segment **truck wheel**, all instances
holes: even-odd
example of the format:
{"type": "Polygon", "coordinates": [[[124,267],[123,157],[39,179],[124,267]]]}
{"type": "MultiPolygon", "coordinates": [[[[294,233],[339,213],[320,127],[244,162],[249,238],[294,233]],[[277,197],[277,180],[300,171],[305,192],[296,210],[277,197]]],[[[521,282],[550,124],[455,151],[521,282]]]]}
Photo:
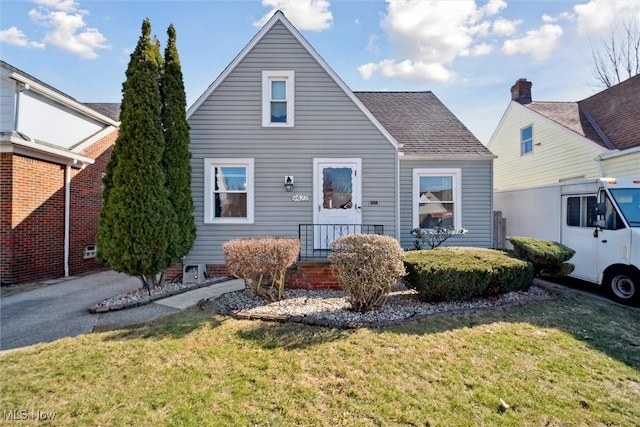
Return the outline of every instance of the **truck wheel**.
{"type": "Polygon", "coordinates": [[[607,284],[610,297],[615,301],[623,304],[630,305],[637,303],[639,298],[640,278],[638,274],[629,269],[617,267],[611,270],[607,275],[607,284]]]}

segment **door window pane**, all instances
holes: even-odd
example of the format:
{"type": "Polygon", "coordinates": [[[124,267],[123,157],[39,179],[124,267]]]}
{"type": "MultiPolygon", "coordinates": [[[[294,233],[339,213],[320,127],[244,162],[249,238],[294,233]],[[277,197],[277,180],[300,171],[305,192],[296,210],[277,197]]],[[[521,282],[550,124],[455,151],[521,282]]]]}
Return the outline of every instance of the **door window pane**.
{"type": "Polygon", "coordinates": [[[596,222],[596,215],[595,211],[596,203],[596,196],[576,196],[567,198],[567,226],[586,227],[594,227],[596,222]]]}
{"type": "Polygon", "coordinates": [[[352,178],[353,170],[350,168],[336,168],[328,167],[322,169],[323,181],[323,209],[353,209],[352,196],[353,187],[352,178]]]}

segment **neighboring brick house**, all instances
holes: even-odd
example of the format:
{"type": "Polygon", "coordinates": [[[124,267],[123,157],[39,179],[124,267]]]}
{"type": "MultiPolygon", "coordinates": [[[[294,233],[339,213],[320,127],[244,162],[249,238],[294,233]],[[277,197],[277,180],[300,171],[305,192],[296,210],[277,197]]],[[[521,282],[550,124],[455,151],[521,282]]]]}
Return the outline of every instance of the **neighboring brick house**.
{"type": "Polygon", "coordinates": [[[119,104],[84,104],[5,62],[0,62],[0,280],[3,285],[74,275],[101,268],[95,260],[95,239],[101,202],[101,180],[118,133],[119,104]]]}

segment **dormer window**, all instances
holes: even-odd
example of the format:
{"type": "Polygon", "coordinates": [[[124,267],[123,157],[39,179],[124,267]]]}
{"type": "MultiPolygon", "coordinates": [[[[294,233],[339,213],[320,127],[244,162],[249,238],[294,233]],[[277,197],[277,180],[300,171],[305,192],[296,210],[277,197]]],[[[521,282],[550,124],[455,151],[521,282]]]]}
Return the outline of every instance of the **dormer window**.
{"type": "Polygon", "coordinates": [[[294,99],[295,95],[294,88],[294,71],[262,71],[262,126],[267,127],[294,127],[294,99]]]}

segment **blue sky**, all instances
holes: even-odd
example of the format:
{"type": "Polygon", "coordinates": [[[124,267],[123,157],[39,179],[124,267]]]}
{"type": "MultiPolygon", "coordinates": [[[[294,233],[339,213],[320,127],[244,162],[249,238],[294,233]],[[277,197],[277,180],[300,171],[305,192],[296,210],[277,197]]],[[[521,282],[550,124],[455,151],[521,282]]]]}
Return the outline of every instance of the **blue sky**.
{"type": "Polygon", "coordinates": [[[121,88],[130,54],[138,39],[143,18],[150,18],[153,34],[166,46],[166,29],[171,24],[175,25],[189,107],[249,41],[274,11],[279,8],[352,90],[432,91],[485,145],[510,102],[510,88],[517,79],[524,77],[533,82],[533,99],[540,101],[578,101],[603,89],[593,76],[590,41],[597,41],[611,34],[616,24],[631,17],[640,20],[640,0],[545,1],[501,0],[476,1],[376,0],[166,0],[162,1],[46,0],[19,1],[3,0],[0,4],[0,58],[82,102],[121,102],[121,88]]]}

